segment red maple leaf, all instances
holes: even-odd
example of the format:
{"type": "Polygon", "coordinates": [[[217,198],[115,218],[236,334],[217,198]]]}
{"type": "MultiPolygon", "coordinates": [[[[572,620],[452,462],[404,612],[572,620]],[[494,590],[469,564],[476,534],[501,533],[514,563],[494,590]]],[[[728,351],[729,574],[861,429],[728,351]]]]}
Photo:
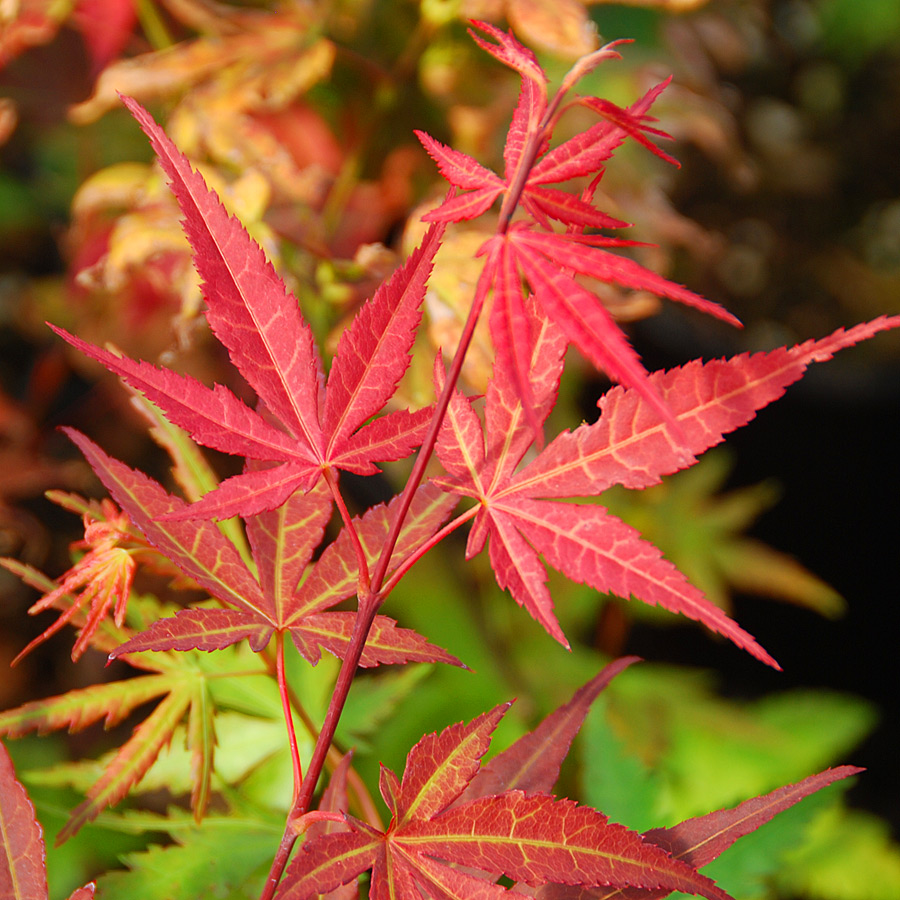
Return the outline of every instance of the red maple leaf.
{"type": "MultiPolygon", "coordinates": [[[[466,788],[478,777],[480,757],[488,750],[491,734],[510,704],[504,704],[466,724],[457,724],[425,737],[409,752],[402,781],[387,768],[381,768],[380,791],[392,817],[385,832],[347,815],[347,830],[308,840],[289,867],[278,893],[279,900],[300,900],[333,890],[371,868],[373,897],[406,900],[423,897],[501,899],[507,890],[495,883],[499,874],[533,886],[553,882],[590,885],[627,885],[683,891],[721,900],[729,896],[689,866],[629,829],[609,822],[600,812],[545,793],[513,789],[465,800],[466,788]]],[[[590,701],[578,703],[585,712],[590,701]]]]}
{"type": "Polygon", "coordinates": [[[439,223],[471,219],[488,211],[497,199],[504,197],[497,234],[480,249],[487,256],[480,290],[494,289],[490,330],[498,359],[506,366],[528,420],[540,440],[527,366],[528,350],[523,277],[538,300],[543,313],[560,326],[567,340],[613,379],[638,390],[662,418],[674,425],[673,415],[652,384],[636,353],[601,301],[574,277],[578,275],[671,298],[739,326],[739,321],[720,306],[664,278],[629,259],[602,248],[634,245],[631,241],[582,233],[585,228],[611,228],[627,224],[598,211],[591,202],[605,163],[628,135],[670,162],[675,162],[646,136],[668,137],[653,126],[647,112],[668,81],[656,86],[628,110],[600,98],[578,98],[575,102],[601,115],[601,122],[547,152],[562,98],[577,79],[604,60],[619,57],[612,43],[576,64],[553,99],[548,99],[546,75],[531,51],[492,24],[473,23],[498,43],[494,44],[470,30],[480,47],[522,74],[522,87],[504,149],[505,171],[502,178],[467,155],[443,145],[423,132],[416,133],[444,176],[453,186],[467,192],[450,198],[423,218],[439,223]],[[585,176],[596,176],[581,197],[547,185],[585,176]],[[532,221],[509,221],[517,205],[532,221]],[[551,219],[568,227],[565,235],[553,232],[551,219]]]}
{"type": "Polygon", "coordinates": [[[569,748],[594,700],[617,674],[637,660],[631,656],[611,663],[536,727],[482,767],[479,763],[493,730],[510,705],[500,706],[467,724],[458,724],[422,738],[408,756],[402,781],[383,767],[379,786],[392,818],[384,832],[346,815],[344,828],[329,822],[329,834],[317,826],[287,870],[277,900],[301,900],[343,888],[347,895],[359,873],[372,869],[371,896],[393,900],[418,900],[423,897],[502,900],[508,892],[496,882],[500,875],[527,884],[540,900],[660,900],[675,890],[723,899],[729,896],[696,870],[712,861],[739,839],[817,790],[863,770],[852,766],[834,768],[727,809],[641,835],[609,822],[601,813],[549,795],[569,748]]]}
{"type": "MultiPolygon", "coordinates": [[[[0,897],[16,900],[46,900],[49,896],[46,866],[46,854],[41,826],[36,819],[34,807],[23,786],[16,778],[9,755],[4,746],[0,743],[0,897]]],[[[73,891],[68,900],[92,900],[95,892],[94,882],[73,891]]]]}
{"type": "Polygon", "coordinates": [[[184,225],[203,283],[209,324],[270,415],[260,415],[219,384],[211,389],[189,377],[100,349],[54,326],[54,330],[74,346],[111,369],[163,410],[167,418],[206,446],[278,466],[251,467],[189,507],[170,513],[181,518],[226,518],[275,509],[299,488],[310,489],[327,470],[340,469],[364,475],[379,471],[374,462],[402,459],[418,446],[431,417],[431,410],[382,412],[408,365],[432,261],[441,239],[443,225],[432,226],[418,251],[374,294],[342,336],[326,385],[320,357],[298,306],[260,248],[207,187],[202,178],[141,106],[129,98],[122,98],[150,139],[184,214],[184,225]]]}
{"type": "MultiPolygon", "coordinates": [[[[815,792],[837,781],[862,772],[861,768],[847,765],[829,769],[806,778],[797,784],[781,787],[766,795],[749,799],[732,809],[720,810],[682,822],[672,827],[653,829],[644,833],[644,837],[671,853],[672,857],[683,860],[698,869],[710,863],[742,837],[756,830],[780,813],[815,792]]],[[[537,889],[538,900],[661,900],[672,892],[665,889],[649,890],[632,887],[611,889],[551,884],[537,889]]]]}
{"type": "MultiPolygon", "coordinates": [[[[692,465],[700,453],[720,442],[724,434],[750,421],[758,410],[782,395],[786,387],[801,377],[810,363],[828,359],[837,351],[900,323],[900,317],[884,318],[790,348],[705,363],[698,360],[668,372],[653,372],[649,382],[671,411],[678,430],[661,420],[644,392],[616,386],[600,400],[601,416],[597,422],[562,433],[522,469],[517,471],[530,442],[522,439],[523,408],[508,368],[498,358],[485,401],[484,424],[460,393],[452,402],[436,449],[450,477],[436,480],[447,490],[478,502],[467,548],[469,558],[481,551],[489,538],[490,561],[499,584],[559,641],[568,645],[553,612],[544,563],[600,591],[659,605],[704,623],[776,669],[777,662],[745,631],[708,600],[640,534],[596,504],[573,504],[569,498],[595,497],[614,484],[640,489],[659,482],[661,477],[692,465]]],[[[563,340],[546,321],[540,330],[531,329],[528,359],[536,414],[541,424],[553,405],[561,371],[563,340]]]]}

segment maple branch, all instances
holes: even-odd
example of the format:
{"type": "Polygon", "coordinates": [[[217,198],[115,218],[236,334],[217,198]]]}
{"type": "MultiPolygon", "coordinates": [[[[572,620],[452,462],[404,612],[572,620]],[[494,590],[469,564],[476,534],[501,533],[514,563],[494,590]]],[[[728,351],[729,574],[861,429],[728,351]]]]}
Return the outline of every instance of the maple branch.
{"type": "Polygon", "coordinates": [[[424,476],[425,470],[434,450],[442,423],[460,375],[462,366],[490,286],[490,278],[483,269],[478,282],[472,304],[442,392],[436,404],[431,422],[400,500],[380,556],[371,577],[368,589],[358,593],[359,606],[352,634],[306,774],[288,817],[288,823],[271,867],[260,900],[272,900],[298,836],[289,823],[307,811],[329,750],[373,622],[385,595],[382,589],[391,557],[416,491],[424,476]]]}
{"type": "Polygon", "coordinates": [[[491,283],[489,267],[485,266],[480,274],[472,304],[446,379],[443,390],[437,402],[429,428],[421,445],[408,481],[401,496],[396,513],[371,579],[370,589],[378,598],[379,606],[382,599],[381,590],[394,549],[414,495],[425,474],[425,470],[433,453],[442,423],[460,375],[463,363],[491,283]]]}
{"type": "Polygon", "coordinates": [[[276,633],[276,668],[278,685],[289,739],[294,778],[294,796],[298,797],[303,778],[301,764],[291,708],[291,704],[285,675],[284,658],[284,634],[281,630],[276,633]]]}
{"type": "MultiPolygon", "coordinates": [[[[363,819],[378,828],[382,827],[381,819],[367,786],[352,764],[347,770],[347,780],[355,795],[358,807],[363,819]]],[[[297,715],[313,742],[317,741],[321,732],[290,685],[285,679],[284,684],[291,711],[297,715]]],[[[329,771],[334,771],[344,755],[333,744],[329,749],[326,763],[329,771]]],[[[277,665],[269,647],[260,656],[265,663],[269,674],[277,679],[277,665]]],[[[257,670],[251,670],[244,674],[253,675],[259,674],[257,670]]],[[[229,673],[229,677],[239,673],[229,673]]],[[[227,677],[213,675],[212,677],[227,677]]]]}

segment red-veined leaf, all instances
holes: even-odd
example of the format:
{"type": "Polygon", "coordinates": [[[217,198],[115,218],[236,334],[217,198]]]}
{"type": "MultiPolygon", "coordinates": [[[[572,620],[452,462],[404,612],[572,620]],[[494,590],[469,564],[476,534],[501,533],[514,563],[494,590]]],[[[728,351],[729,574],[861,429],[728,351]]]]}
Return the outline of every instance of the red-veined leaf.
{"type": "Polygon", "coordinates": [[[163,411],[169,420],[190,433],[198,442],[223,452],[235,453],[261,460],[292,460],[316,468],[315,457],[287,433],[273,425],[248,407],[226,388],[218,385],[211,389],[192,378],[143,362],[116,355],[88,343],[51,324],[50,328],[78,350],[101,363],[143,394],[163,411]]]}
{"type": "Polygon", "coordinates": [[[683,443],[673,440],[664,424],[636,391],[615,386],[600,399],[601,416],[597,422],[559,435],[542,453],[512,479],[510,488],[531,496],[573,497],[594,495],[617,483],[635,490],[659,483],[661,477],[692,465],[701,453],[721,442],[724,435],[749,422],[757,411],[782,396],[787,387],[801,378],[811,363],[829,360],[836,352],[868,338],[881,331],[900,327],[900,316],[882,317],[846,330],[840,329],[826,338],[768,352],[740,355],[727,360],[693,361],[677,369],[652,373],[650,380],[678,421],[683,443]]]}
{"type": "MultiPolygon", "coordinates": [[[[863,770],[853,766],[841,766],[809,777],[794,785],[788,785],[763,796],[745,801],[733,809],[721,810],[680,823],[670,828],[652,829],[643,836],[666,850],[675,858],[683,860],[698,869],[711,862],[740,838],[756,830],[780,813],[811,794],[841,779],[857,774],[863,770]]],[[[669,894],[668,890],[649,891],[632,888],[611,889],[597,888],[576,888],[559,884],[551,884],[540,888],[537,893],[538,900],[661,900],[669,894]]]]}
{"type": "MultiPolygon", "coordinates": [[[[485,435],[487,442],[485,458],[484,480],[487,485],[494,485],[510,477],[533,441],[533,434],[523,426],[526,416],[520,396],[515,390],[512,375],[506,367],[495,363],[492,378],[488,386],[485,407],[485,435]]],[[[526,300],[527,319],[532,333],[532,353],[528,368],[534,416],[542,425],[555,404],[562,372],[567,341],[559,327],[548,317],[539,314],[536,299],[531,295],[526,300]]]]}
{"type": "Polygon", "coordinates": [[[543,433],[534,409],[535,402],[532,394],[530,365],[532,358],[531,328],[525,305],[525,298],[515,255],[506,239],[502,236],[492,239],[486,264],[494,269],[493,288],[493,303],[490,316],[490,328],[496,356],[496,364],[509,373],[529,426],[539,445],[543,443],[543,433]]]}
{"type": "MultiPolygon", "coordinates": [[[[503,541],[508,544],[510,532],[516,531],[551,565],[572,580],[627,599],[633,596],[650,605],[656,605],[699,621],[774,668],[780,668],[773,658],[746,632],[688,582],[683,574],[635,530],[599,506],[566,504],[521,498],[511,498],[492,503],[484,515],[490,517],[492,533],[503,528],[503,541]]],[[[518,564],[524,552],[522,548],[513,563],[524,580],[541,565],[536,559],[527,568],[518,564]]],[[[544,624],[548,615],[542,607],[530,612],[544,624]]]]}
{"type": "Polygon", "coordinates": [[[502,888],[492,883],[499,874],[535,886],[551,881],[569,884],[664,887],[724,900],[728,896],[690,866],[623,826],[610,824],[600,812],[541,793],[528,795],[518,789],[451,806],[477,774],[478,762],[488,747],[491,733],[508,706],[503,705],[467,724],[452,725],[438,734],[427,735],[410,751],[402,781],[382,767],[381,790],[393,817],[385,834],[348,816],[351,834],[329,835],[306,843],[287,869],[278,900],[300,900],[347,883],[367,869],[372,868],[370,896],[387,900],[416,900],[422,888],[427,896],[441,900],[474,896],[480,900],[499,900],[502,888]],[[491,874],[484,882],[473,870],[491,874]]]}
{"type": "MultiPolygon", "coordinates": [[[[647,372],[619,326],[597,297],[577,282],[556,264],[544,257],[527,250],[514,254],[545,313],[557,323],[568,339],[598,368],[614,379],[636,389],[658,413],[661,419],[673,424],[672,414],[650,385],[647,372]]],[[[518,229],[510,233],[511,239],[518,233],[518,229]]]]}
{"type": "Polygon", "coordinates": [[[544,794],[527,795],[519,790],[481,798],[454,808],[427,820],[417,820],[392,834],[392,840],[413,851],[488,872],[500,872],[513,880],[535,885],[553,881],[571,884],[625,884],[648,888],[659,887],[701,895],[712,900],[728,900],[729,895],[692,868],[625,827],[611,823],[598,811],[544,794]]]}
{"type": "Polygon", "coordinates": [[[364,475],[374,474],[381,471],[372,461],[386,462],[405,458],[421,444],[433,414],[431,406],[414,411],[398,410],[375,418],[346,439],[330,458],[330,464],[346,471],[364,475]]]}
{"type": "MultiPolygon", "coordinates": [[[[485,454],[482,424],[470,401],[457,389],[453,394],[443,421],[436,446],[437,455],[448,474],[459,483],[477,483],[484,464],[485,454]]],[[[446,377],[441,356],[437,354],[434,365],[435,389],[438,397],[444,389],[446,377]]]]}
{"type": "Polygon", "coordinates": [[[357,827],[351,831],[328,834],[304,843],[290,864],[276,894],[277,900],[304,900],[314,895],[327,894],[344,884],[348,884],[374,865],[382,851],[383,837],[380,832],[367,828],[352,819],[351,824],[357,827]]]}
{"type": "Polygon", "coordinates": [[[258,652],[267,645],[273,633],[273,624],[259,613],[245,610],[194,608],[180,611],[173,616],[158,619],[145,630],[121,645],[108,655],[111,660],[126,654],[151,650],[158,651],[176,650],[183,651],[194,649],[209,651],[224,648],[245,639],[250,642],[251,649],[258,652]]]}
{"type": "Polygon", "coordinates": [[[263,592],[273,600],[277,622],[289,604],[314,553],[322,541],[333,507],[331,491],[323,481],[306,492],[297,491],[275,509],[247,519],[247,533],[263,592]]]}
{"type": "Polygon", "coordinates": [[[84,886],[75,890],[69,897],[68,900],[94,900],[96,887],[95,883],[91,882],[84,886]]]}

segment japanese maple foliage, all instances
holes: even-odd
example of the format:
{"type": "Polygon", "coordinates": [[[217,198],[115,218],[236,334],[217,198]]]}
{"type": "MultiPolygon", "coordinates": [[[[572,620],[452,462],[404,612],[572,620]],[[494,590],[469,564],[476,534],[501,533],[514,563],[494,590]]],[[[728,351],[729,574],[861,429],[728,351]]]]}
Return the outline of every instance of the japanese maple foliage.
{"type": "MultiPolygon", "coordinates": [[[[97,347],[56,327],[56,334],[124,379],[172,430],[167,444],[177,464],[183,428],[197,443],[243,458],[243,472],[217,485],[211,475],[195,482],[183,500],[72,429],[66,429],[122,511],[81,563],[56,585],[20,569],[46,595],[38,605],[65,609],[53,631],[68,621],[82,629],[76,652],[90,646],[152,674],[31,704],[0,715],[0,731],[13,735],[104,721],[113,725],[145,701],[163,698],[94,784],[61,833],[68,837],[139,784],[184,721],[192,768],[194,817],[202,820],[216,786],[216,735],[209,683],[200,665],[177,663],[192,651],[240,651],[277,684],[294,774],[288,816],[262,898],[355,897],[355,879],[369,871],[372,900],[499,900],[507,891],[500,876],[547,900],[593,897],[660,898],[675,890],[723,900],[729,895],[697,870],[742,836],[810,793],[860,770],[841,766],[724,811],[642,834],[610,821],[603,812],[551,794],[563,760],[594,699],[634,658],[613,662],[532,731],[483,766],[481,760],[509,704],[423,737],[409,752],[402,777],[382,767],[378,788],[391,816],[386,827],[357,783],[361,817],[348,812],[347,786],[355,775],[349,755],[335,762],[334,736],[358,668],[416,662],[464,663],[428,639],[378,612],[389,593],[438,542],[468,523],[467,558],[486,550],[497,581],[554,639],[568,647],[548,585],[547,565],[574,581],[693,618],[774,668],[779,664],[753,637],[702,594],[658,549],[596,501],[613,484],[641,490],[686,467],[782,394],[811,365],[900,322],[886,317],[795,346],[648,373],[601,301],[581,283],[582,276],[664,296],[736,324],[727,311],[614,251],[633,243],[595,232],[625,224],[595,208],[593,198],[605,165],[621,142],[631,138],[668,161],[649,113],[665,82],[625,110],[601,98],[577,97],[568,102],[596,113],[597,124],[553,147],[553,131],[579,78],[619,54],[611,44],[578,61],[551,98],[546,75],[531,52],[496,27],[476,22],[475,42],[521,76],[521,90],[505,144],[503,176],[422,133],[419,138],[452,187],[419,247],[354,316],[327,372],[299,305],[258,246],[148,113],[131,98],[122,99],[146,133],[184,214],[184,226],[203,285],[210,327],[258,398],[254,409],[229,390],[97,347]],[[433,359],[435,402],[423,409],[407,410],[396,400],[421,320],[427,285],[447,224],[486,214],[500,201],[496,230],[479,251],[485,261],[458,346],[433,359]],[[186,583],[209,596],[173,614],[125,620],[134,565],[109,543],[130,529],[186,583]],[[599,398],[600,420],[544,437],[570,343],[620,384],[599,398]],[[315,744],[304,770],[294,724],[299,705],[286,676],[285,645],[288,636],[305,663],[316,666],[324,649],[342,662],[322,721],[303,720],[315,744]],[[340,474],[375,475],[379,462],[402,460],[418,451],[405,482],[393,500],[353,515],[340,474]],[[463,395],[459,378],[476,323],[487,315],[496,357],[484,400],[463,395]],[[334,774],[318,807],[313,798],[327,760],[334,774]],[[571,192],[553,186],[574,179],[588,182],[571,192]],[[335,510],[342,528],[326,542],[335,510]],[[105,632],[101,625],[113,604],[116,618],[105,632]]],[[[41,877],[37,867],[22,865],[17,847],[40,844],[28,803],[0,755],[0,819],[7,858],[0,885],[41,877]]],[[[45,889],[37,882],[8,895],[35,898],[45,889]]]]}

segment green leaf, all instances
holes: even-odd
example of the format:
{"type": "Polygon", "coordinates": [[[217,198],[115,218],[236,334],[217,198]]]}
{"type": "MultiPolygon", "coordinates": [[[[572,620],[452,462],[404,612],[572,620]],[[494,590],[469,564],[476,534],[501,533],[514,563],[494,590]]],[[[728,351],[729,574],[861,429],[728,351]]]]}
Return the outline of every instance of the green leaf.
{"type": "Polygon", "coordinates": [[[430,665],[409,665],[397,670],[385,670],[366,675],[357,676],[344,708],[337,731],[337,741],[347,746],[354,746],[357,751],[370,749],[364,738],[375,733],[383,721],[390,718],[397,708],[435,669],[430,665]]]}
{"type": "Polygon", "coordinates": [[[219,818],[191,831],[177,834],[177,844],[165,847],[155,845],[145,852],[130,854],[124,860],[129,870],[125,872],[112,872],[98,878],[98,895],[106,900],[184,900],[258,896],[281,833],[281,826],[274,822],[251,826],[244,820],[219,818]]]}
{"type": "Polygon", "coordinates": [[[639,831],[645,831],[658,825],[660,819],[657,808],[660,789],[660,778],[653,770],[627,749],[623,740],[610,726],[607,720],[607,700],[601,697],[594,705],[586,720],[581,733],[582,761],[582,795],[586,803],[602,811],[612,820],[639,831]]]}
{"type": "Polygon", "coordinates": [[[833,806],[822,811],[807,830],[807,842],[787,855],[775,878],[779,890],[787,895],[803,896],[815,900],[895,900],[900,894],[900,846],[891,839],[889,825],[869,814],[833,806]]]}

